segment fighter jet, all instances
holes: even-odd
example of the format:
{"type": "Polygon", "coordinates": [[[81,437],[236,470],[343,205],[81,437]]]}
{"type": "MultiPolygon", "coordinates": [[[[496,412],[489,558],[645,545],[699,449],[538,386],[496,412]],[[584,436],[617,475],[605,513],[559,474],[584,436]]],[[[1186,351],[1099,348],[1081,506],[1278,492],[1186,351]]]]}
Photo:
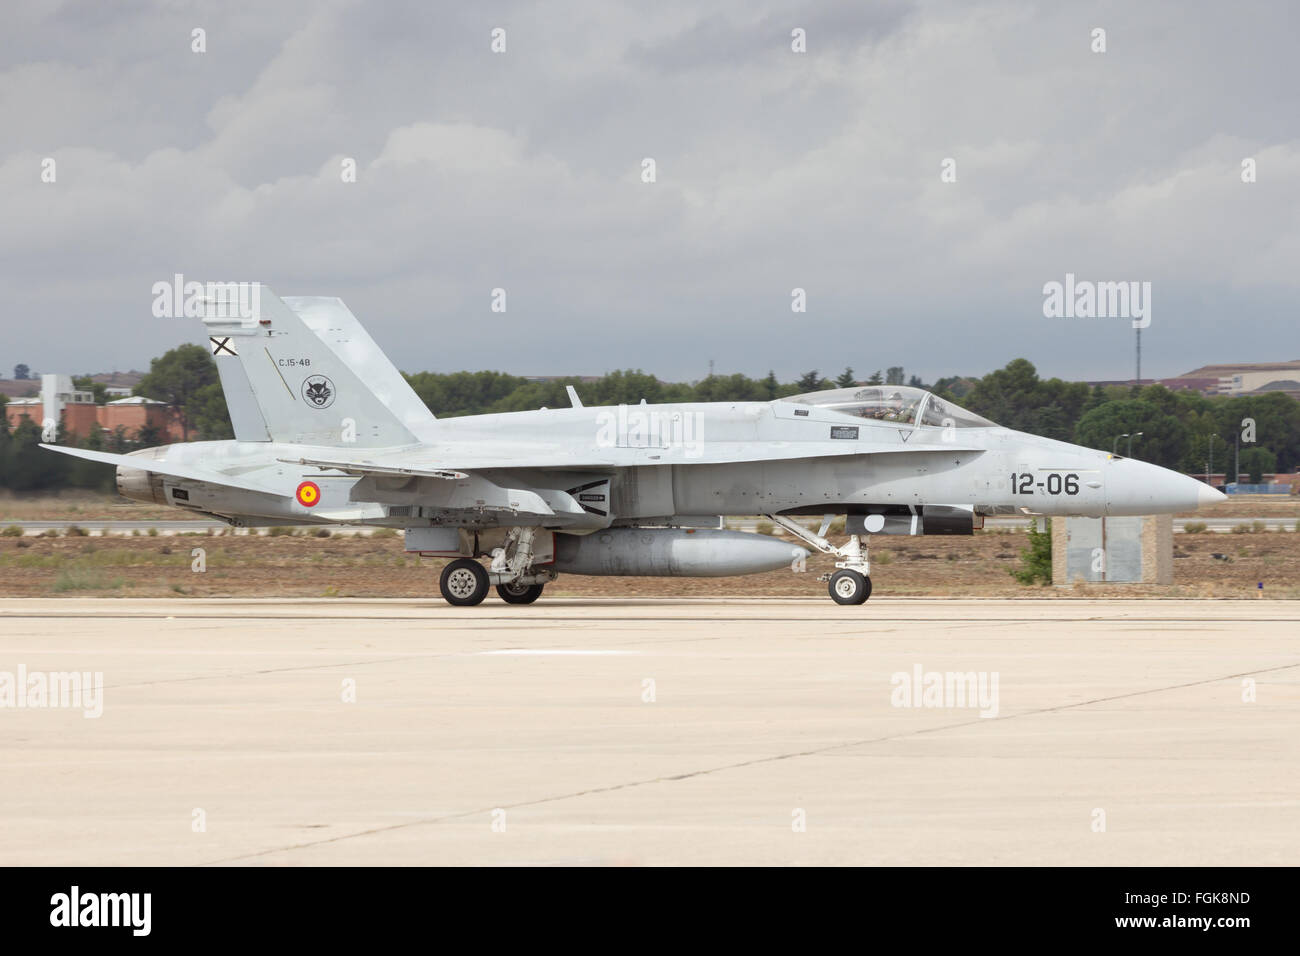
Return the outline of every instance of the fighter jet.
{"type": "Polygon", "coordinates": [[[508,604],[531,604],[559,574],[638,576],[724,576],[803,567],[810,548],[834,557],[835,571],[823,576],[831,598],[841,605],[862,604],[872,594],[867,542],[871,535],[969,535],[990,515],[1141,515],[1192,510],[1225,497],[1200,481],[1148,463],[1004,428],[921,389],[891,385],[833,389],[770,401],[585,407],[570,387],[571,407],[437,420],[339,298],[276,297],[263,285],[256,317],[231,318],[220,310],[203,318],[236,435],[235,440],[179,443],[119,455],[48,444],[51,450],[117,466],[117,488],[127,498],[173,506],[240,527],[351,524],[401,529],[407,552],[449,558],[438,586],[452,605],[477,605],[494,588],[508,604]],[[722,528],[725,517],[763,515],[790,534],[790,540],[722,528]],[[829,530],[835,517],[844,516],[845,543],[831,543],[829,530]],[[806,527],[799,516],[821,516],[818,532],[806,527]]]}

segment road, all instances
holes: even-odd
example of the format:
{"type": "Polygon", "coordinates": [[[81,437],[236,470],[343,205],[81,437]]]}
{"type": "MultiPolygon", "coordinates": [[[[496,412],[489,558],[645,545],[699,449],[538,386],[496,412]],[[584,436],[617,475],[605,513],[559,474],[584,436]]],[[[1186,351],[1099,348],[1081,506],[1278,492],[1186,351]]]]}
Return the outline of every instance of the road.
{"type": "Polygon", "coordinates": [[[0,708],[0,865],[639,864],[1047,864],[1292,865],[1300,848],[1300,605],[1279,602],[879,600],[846,609],[821,600],[543,600],[536,605],[456,609],[432,600],[128,600],[0,599],[0,671],[103,673],[102,707],[0,708]],[[984,700],[900,696],[918,674],[973,674],[984,700]]]}

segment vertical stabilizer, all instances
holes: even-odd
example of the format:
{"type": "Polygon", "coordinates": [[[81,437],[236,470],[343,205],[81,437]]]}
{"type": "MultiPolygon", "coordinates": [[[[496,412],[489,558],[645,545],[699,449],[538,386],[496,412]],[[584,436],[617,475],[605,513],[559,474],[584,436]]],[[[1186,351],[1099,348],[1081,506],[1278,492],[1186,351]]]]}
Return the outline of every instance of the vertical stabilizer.
{"type": "Polygon", "coordinates": [[[302,315],[261,285],[255,319],[206,316],[204,321],[238,439],[335,446],[378,447],[412,444],[426,434],[435,419],[339,299],[292,299],[304,311],[302,315]]]}

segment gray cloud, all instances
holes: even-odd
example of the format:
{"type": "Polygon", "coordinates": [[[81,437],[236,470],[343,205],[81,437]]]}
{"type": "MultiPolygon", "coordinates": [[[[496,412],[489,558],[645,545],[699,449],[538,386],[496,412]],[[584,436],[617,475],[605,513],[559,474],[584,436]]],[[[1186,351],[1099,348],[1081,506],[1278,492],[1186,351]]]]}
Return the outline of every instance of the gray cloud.
{"type": "Polygon", "coordinates": [[[1210,361],[1300,357],[1296,310],[1300,248],[1300,117],[1294,109],[1296,11],[1271,5],[978,3],[653,4],[108,4],[18,3],[0,40],[0,288],[5,296],[0,372],[20,360],[42,370],[125,369],[199,333],[192,323],[150,317],[150,285],[177,272],[199,279],[259,279],[283,294],[340,294],[406,369],[499,368],[519,373],[594,372],[634,365],[668,378],[700,377],[712,357],[720,370],[760,374],[902,365],[925,376],[984,371],[1024,354],[1050,375],[1121,378],[1131,373],[1132,330],[1126,321],[1043,319],[1041,285],[1064,276],[1152,281],[1155,310],[1143,343],[1147,374],[1173,374],[1210,361]],[[1107,28],[1109,52],[1089,52],[1089,30],[1107,28]],[[790,289],[807,289],[809,313],[790,313],[790,289]],[[508,289],[509,312],[489,313],[492,288],[508,289]],[[490,53],[489,31],[507,28],[508,53],[490,53]],[[807,29],[808,54],[790,53],[789,31],[807,29]],[[208,53],[190,53],[190,29],[207,29],[208,53]],[[41,158],[56,158],[58,183],[40,183],[41,158]],[[1241,184],[1240,161],[1258,160],[1259,182],[1241,184]],[[356,158],[358,183],[340,182],[341,158],[356,158]],[[659,164],[656,184],[638,181],[645,156],[659,164]],[[944,157],[957,159],[958,182],[939,182],[944,157]]]}

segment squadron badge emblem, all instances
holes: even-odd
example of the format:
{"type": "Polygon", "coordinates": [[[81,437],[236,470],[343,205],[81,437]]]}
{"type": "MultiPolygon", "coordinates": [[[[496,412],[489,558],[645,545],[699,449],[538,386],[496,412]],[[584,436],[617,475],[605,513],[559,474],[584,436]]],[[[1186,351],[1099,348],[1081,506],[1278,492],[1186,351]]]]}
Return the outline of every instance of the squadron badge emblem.
{"type": "Polygon", "coordinates": [[[330,407],[334,400],[336,392],[333,382],[328,378],[322,375],[312,375],[305,380],[302,387],[302,394],[304,399],[310,407],[322,409],[330,407]]]}

